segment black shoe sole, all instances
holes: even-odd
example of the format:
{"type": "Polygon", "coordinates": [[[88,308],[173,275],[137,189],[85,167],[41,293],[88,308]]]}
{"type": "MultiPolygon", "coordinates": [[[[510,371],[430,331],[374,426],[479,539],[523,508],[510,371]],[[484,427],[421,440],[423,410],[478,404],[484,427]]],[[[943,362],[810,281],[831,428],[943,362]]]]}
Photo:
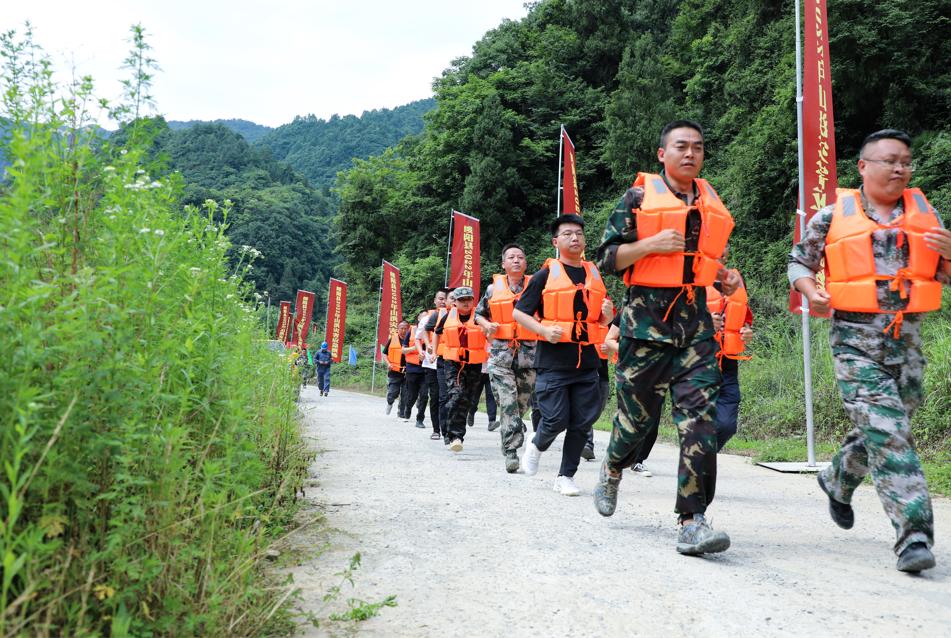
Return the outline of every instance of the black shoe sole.
{"type": "Polygon", "coordinates": [[[829,500],[829,514],[835,524],[841,528],[846,530],[851,529],[854,525],[854,512],[850,505],[842,503],[832,497],[823,480],[821,474],[817,475],[818,484],[829,500]],[[841,512],[837,510],[837,506],[840,508],[848,508],[841,512]]]}

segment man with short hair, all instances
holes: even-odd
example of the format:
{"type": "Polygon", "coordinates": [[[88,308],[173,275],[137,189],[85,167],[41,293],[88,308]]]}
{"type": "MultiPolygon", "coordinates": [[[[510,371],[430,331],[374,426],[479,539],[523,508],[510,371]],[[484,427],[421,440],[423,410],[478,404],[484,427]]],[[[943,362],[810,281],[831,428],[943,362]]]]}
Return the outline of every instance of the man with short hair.
{"type": "MultiPolygon", "coordinates": [[[[383,347],[383,353],[386,358],[389,369],[387,374],[388,380],[386,400],[387,404],[385,414],[390,415],[394,403],[400,397],[405,379],[406,353],[415,351],[415,347],[409,345],[409,323],[405,320],[400,320],[397,326],[397,331],[391,335],[390,341],[383,347]]],[[[403,419],[403,415],[398,407],[398,416],[403,419]]]]}
{"type": "Polygon", "coordinates": [[[558,251],[559,259],[549,259],[543,267],[531,277],[513,311],[513,319],[525,329],[540,336],[535,357],[536,376],[535,389],[542,419],[538,430],[526,446],[521,465],[526,475],[535,475],[542,453],[548,449],[561,432],[565,432],[560,468],[553,487],[564,496],[576,496],[581,493],[574,480],[588,432],[599,415],[600,401],[598,369],[601,364],[600,346],[613,318],[613,308],[597,267],[584,259],[585,240],[583,217],[573,214],[558,216],[551,226],[552,244],[558,251]]]}
{"type": "Polygon", "coordinates": [[[435,329],[436,325],[447,315],[453,302],[451,296],[452,288],[440,288],[433,302],[441,298],[442,306],[437,305],[435,310],[431,312],[425,326],[425,333],[423,337],[429,355],[436,357],[436,386],[438,394],[438,417],[440,430],[445,446],[450,444],[447,409],[448,395],[448,388],[443,353],[445,346],[441,348],[436,348],[435,329]]]}
{"type": "Polygon", "coordinates": [[[488,362],[488,371],[492,391],[497,397],[501,439],[501,447],[507,473],[515,473],[519,468],[518,449],[523,445],[526,428],[522,418],[531,405],[531,396],[536,377],[534,362],[538,335],[522,328],[513,318],[513,311],[527,282],[525,274],[527,262],[523,248],[511,242],[502,248],[502,274],[493,274],[493,283],[488,286],[484,296],[476,310],[476,320],[491,340],[488,362]]]}
{"type": "Polygon", "coordinates": [[[662,128],[657,156],[664,169],[660,174],[640,173],[609,218],[596,258],[603,271],[622,276],[628,288],[621,314],[618,364],[616,370],[618,409],[595,494],[596,509],[605,517],[614,514],[622,468],[630,467],[651,429],[657,426],[667,392],[671,393],[671,413],[681,441],[676,506],[680,527],[676,549],[680,553],[692,555],[725,551],[731,543],[727,533],[711,529],[704,515],[714,496],[716,481],[716,436],[714,428],[715,407],[721,381],[712,320],[705,301],[705,287],[720,279],[727,294],[734,292],[739,275],[726,272],[719,262],[733,227],[732,218],[709,183],[698,178],[704,159],[704,137],[699,123],[680,119],[662,128]]]}
{"type": "Polygon", "coordinates": [[[934,521],[929,492],[914,445],[910,421],[922,398],[922,380],[925,361],[921,348],[921,324],[925,313],[941,309],[941,286],[951,284],[951,234],[919,188],[907,188],[914,168],[909,135],[887,128],[867,136],[862,145],[857,166],[863,185],[857,190],[839,189],[836,202],[814,214],[800,243],[795,246],[789,257],[788,276],[790,283],[808,299],[810,307],[820,313],[834,310],[829,332],[837,383],[853,427],[829,467],[818,474],[819,485],[828,497],[830,515],[837,525],[848,530],[855,523],[851,497],[869,472],[883,506],[896,532],[897,570],[914,573],[934,567],[934,521]],[[826,267],[825,290],[818,287],[815,278],[824,256],[826,267]]]}

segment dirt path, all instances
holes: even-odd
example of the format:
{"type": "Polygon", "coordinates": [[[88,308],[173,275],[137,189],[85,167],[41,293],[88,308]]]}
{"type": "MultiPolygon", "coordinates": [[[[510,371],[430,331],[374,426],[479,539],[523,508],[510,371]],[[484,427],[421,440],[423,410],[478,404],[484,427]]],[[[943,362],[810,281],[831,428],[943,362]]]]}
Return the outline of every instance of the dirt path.
{"type": "MultiPolygon", "coordinates": [[[[313,468],[320,485],[308,491],[308,498],[326,513],[334,547],[316,561],[293,570],[310,609],[321,608],[321,598],[354,551],[363,555],[354,590],[343,594],[374,602],[394,593],[399,604],[358,625],[360,634],[386,636],[787,636],[794,632],[819,636],[951,636],[951,502],[936,500],[937,567],[919,578],[896,572],[891,547],[893,533],[871,486],[863,486],[855,497],[856,526],[846,533],[828,519],[825,500],[811,476],[781,475],[752,465],[744,457],[721,455],[717,498],[709,513],[715,526],[730,533],[734,546],[726,553],[704,558],[684,558],[675,552],[674,496],[676,475],[676,449],[657,444],[648,463],[654,478],[624,476],[617,513],[607,520],[596,513],[591,496],[600,462],[583,462],[576,478],[582,497],[566,498],[550,489],[560,458],[559,442],[543,456],[537,477],[505,474],[497,432],[487,433],[485,415],[480,412],[460,454],[454,455],[424,430],[385,415],[383,399],[335,390],[326,398],[307,388],[302,397],[308,431],[322,451],[313,468]]],[[[600,461],[608,434],[596,431],[596,453],[600,461]]]]}

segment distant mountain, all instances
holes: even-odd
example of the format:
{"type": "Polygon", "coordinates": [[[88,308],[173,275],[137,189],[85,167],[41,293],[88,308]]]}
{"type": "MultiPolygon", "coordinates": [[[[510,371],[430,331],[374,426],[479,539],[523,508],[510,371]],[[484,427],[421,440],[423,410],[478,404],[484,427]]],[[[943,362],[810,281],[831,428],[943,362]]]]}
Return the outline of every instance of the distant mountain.
{"type": "Polygon", "coordinates": [[[247,120],[239,119],[217,119],[213,121],[192,120],[186,121],[176,121],[172,120],[167,122],[170,129],[174,131],[190,128],[198,124],[220,124],[240,135],[250,144],[255,142],[273,129],[270,127],[258,124],[247,120]]]}
{"type": "Polygon", "coordinates": [[[406,136],[421,133],[424,124],[423,116],[435,107],[435,99],[424,99],[395,108],[366,111],[359,117],[352,115],[343,116],[335,115],[328,120],[319,119],[312,115],[296,117],[293,122],[277,127],[260,138],[257,144],[270,150],[274,158],[285,162],[308,178],[313,186],[319,188],[330,187],[335,181],[337,172],[349,168],[354,158],[366,158],[380,153],[406,136]]]}

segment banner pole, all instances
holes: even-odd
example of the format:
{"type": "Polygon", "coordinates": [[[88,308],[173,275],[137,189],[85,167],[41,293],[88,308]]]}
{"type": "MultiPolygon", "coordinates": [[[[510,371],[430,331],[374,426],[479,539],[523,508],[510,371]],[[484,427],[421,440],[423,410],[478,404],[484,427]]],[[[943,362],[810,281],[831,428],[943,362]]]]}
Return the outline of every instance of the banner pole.
{"type": "Polygon", "coordinates": [[[448,286],[448,281],[450,265],[451,248],[452,244],[454,221],[454,215],[455,211],[451,211],[447,247],[447,253],[444,280],[444,287],[448,286]]]}
{"type": "Polygon", "coordinates": [[[379,350],[378,337],[378,331],[381,308],[382,300],[383,271],[384,267],[383,261],[381,261],[381,272],[379,288],[378,303],[378,309],[376,317],[376,323],[374,328],[374,332],[372,354],[373,367],[371,377],[371,393],[373,393],[375,389],[375,379],[377,355],[379,350]]]}
{"type": "MultiPolygon", "coordinates": [[[[558,173],[558,185],[556,195],[556,218],[560,216],[561,214],[562,189],[563,159],[563,148],[565,129],[563,124],[560,125],[559,140],[559,150],[558,173]]],[[[559,258],[559,252],[556,246],[555,251],[555,259],[559,258]]]]}
{"type": "MultiPolygon", "coordinates": [[[[803,73],[801,31],[801,17],[800,0],[795,0],[796,21],[796,93],[797,113],[799,205],[797,212],[801,241],[806,235],[806,223],[804,179],[805,173],[804,161],[803,104],[803,73]]],[[[814,426],[811,355],[810,312],[808,298],[801,294],[802,329],[807,441],[807,467],[816,467],[814,439],[814,426]]]]}
{"type": "Polygon", "coordinates": [[[265,295],[267,300],[266,304],[266,332],[269,340],[271,337],[269,320],[270,318],[269,310],[270,312],[270,298],[269,291],[265,291],[265,295]]]}

